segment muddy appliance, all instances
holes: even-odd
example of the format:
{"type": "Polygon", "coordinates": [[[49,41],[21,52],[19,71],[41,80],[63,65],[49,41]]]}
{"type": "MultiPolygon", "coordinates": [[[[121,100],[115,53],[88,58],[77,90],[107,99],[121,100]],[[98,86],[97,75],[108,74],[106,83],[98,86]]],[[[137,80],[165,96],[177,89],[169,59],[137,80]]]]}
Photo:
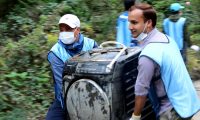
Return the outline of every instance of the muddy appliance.
{"type": "MultiPolygon", "coordinates": [[[[64,69],[63,77],[64,87],[64,100],[66,105],[66,109],[71,120],[128,120],[133,112],[134,102],[134,85],[136,80],[137,72],[137,67],[138,57],[140,53],[140,48],[125,48],[127,47],[120,48],[114,47],[108,48],[109,47],[104,48],[102,44],[100,48],[94,49],[90,51],[82,53],[74,57],[66,62],[64,69]]],[[[148,100],[142,113],[142,120],[155,120],[155,116],[152,109],[152,106],[148,100]]]]}

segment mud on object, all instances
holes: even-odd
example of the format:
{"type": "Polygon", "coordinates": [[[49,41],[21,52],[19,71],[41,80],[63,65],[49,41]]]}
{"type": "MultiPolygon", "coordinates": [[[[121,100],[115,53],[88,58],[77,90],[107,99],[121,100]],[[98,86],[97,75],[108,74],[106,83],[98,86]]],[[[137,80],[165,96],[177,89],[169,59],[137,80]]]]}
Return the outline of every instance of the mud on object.
{"type": "MultiPolygon", "coordinates": [[[[131,115],[133,111],[134,105],[134,86],[138,72],[137,69],[138,61],[138,57],[140,53],[141,49],[136,47],[134,48],[127,48],[125,52],[117,59],[110,70],[107,69],[107,67],[121,49],[120,48],[104,49],[94,49],[90,51],[82,53],[74,57],[65,63],[64,71],[63,75],[64,89],[64,98],[66,106],[66,109],[71,120],[127,120],[131,115]]],[[[142,113],[142,120],[155,120],[155,115],[152,109],[151,104],[148,99],[142,113]]]]}

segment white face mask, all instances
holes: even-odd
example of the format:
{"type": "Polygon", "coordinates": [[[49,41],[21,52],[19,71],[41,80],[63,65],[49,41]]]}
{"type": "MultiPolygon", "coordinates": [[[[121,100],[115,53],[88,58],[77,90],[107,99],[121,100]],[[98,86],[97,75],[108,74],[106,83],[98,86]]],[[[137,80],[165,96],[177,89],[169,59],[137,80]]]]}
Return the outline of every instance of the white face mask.
{"type": "Polygon", "coordinates": [[[60,32],[59,35],[59,39],[65,44],[71,44],[75,42],[76,38],[74,36],[74,32],[60,32]]]}
{"type": "Polygon", "coordinates": [[[142,33],[139,34],[138,37],[134,38],[135,40],[140,41],[144,40],[147,36],[149,34],[145,33],[144,32],[146,28],[147,24],[146,23],[142,33]]]}

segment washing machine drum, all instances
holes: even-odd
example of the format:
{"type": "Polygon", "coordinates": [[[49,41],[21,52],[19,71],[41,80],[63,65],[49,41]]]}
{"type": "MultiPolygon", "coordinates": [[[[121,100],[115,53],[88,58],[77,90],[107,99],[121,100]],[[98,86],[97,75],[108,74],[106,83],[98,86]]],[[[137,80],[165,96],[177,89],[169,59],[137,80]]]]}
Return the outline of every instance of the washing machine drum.
{"type": "Polygon", "coordinates": [[[88,79],[80,79],[73,83],[69,88],[67,92],[66,101],[66,106],[70,119],[71,120],[109,120],[111,115],[110,111],[110,107],[108,97],[98,84],[92,80],[88,79]]]}

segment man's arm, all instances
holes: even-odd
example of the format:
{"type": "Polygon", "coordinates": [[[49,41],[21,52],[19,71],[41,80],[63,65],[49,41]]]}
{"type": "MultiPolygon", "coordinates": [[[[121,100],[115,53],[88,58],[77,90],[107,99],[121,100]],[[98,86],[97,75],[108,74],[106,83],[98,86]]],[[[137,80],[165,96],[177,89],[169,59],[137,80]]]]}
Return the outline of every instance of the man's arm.
{"type": "Polygon", "coordinates": [[[184,47],[191,46],[190,35],[188,28],[189,24],[189,21],[186,19],[184,26],[183,34],[184,40],[185,43],[186,41],[186,46],[184,47]]]}
{"type": "Polygon", "coordinates": [[[60,59],[57,57],[56,56],[53,52],[50,52],[48,55],[48,60],[51,66],[52,74],[53,72],[53,77],[56,82],[62,82],[62,75],[64,64],[61,59],[60,59]]]}
{"type": "Polygon", "coordinates": [[[146,96],[135,96],[135,101],[134,114],[136,116],[140,116],[143,108],[145,104],[146,100],[146,96]]]}
{"type": "Polygon", "coordinates": [[[151,81],[154,74],[155,68],[155,64],[153,60],[145,56],[143,56],[139,58],[138,70],[138,74],[135,86],[135,101],[134,114],[133,112],[132,119],[135,116],[140,116],[143,108],[145,104],[146,100],[146,97],[148,93],[148,89],[149,91],[151,81]]]}
{"type": "Polygon", "coordinates": [[[55,95],[56,99],[60,100],[62,107],[63,107],[62,92],[62,76],[64,65],[64,64],[61,59],[60,59],[57,57],[56,56],[53,52],[49,52],[48,56],[48,60],[51,66],[51,68],[53,76],[54,82],[54,86],[56,83],[55,91],[55,95]]]}

